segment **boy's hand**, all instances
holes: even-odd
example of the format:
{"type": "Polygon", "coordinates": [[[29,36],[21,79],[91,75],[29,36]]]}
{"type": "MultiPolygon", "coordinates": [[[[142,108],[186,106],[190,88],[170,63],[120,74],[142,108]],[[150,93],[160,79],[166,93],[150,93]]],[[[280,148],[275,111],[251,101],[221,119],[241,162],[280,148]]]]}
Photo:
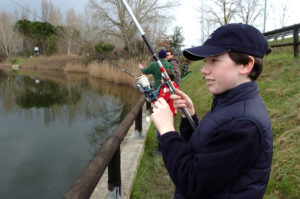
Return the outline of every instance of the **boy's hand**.
{"type": "Polygon", "coordinates": [[[152,120],[154,123],[157,129],[160,133],[162,135],[170,131],[175,131],[174,125],[173,122],[173,114],[168,104],[163,98],[159,98],[158,101],[157,101],[154,103],[153,112],[151,115],[152,120]]]}
{"type": "Polygon", "coordinates": [[[195,113],[194,107],[192,102],[190,98],[184,93],[178,89],[175,89],[176,93],[177,94],[173,94],[169,97],[173,100],[174,100],[173,105],[182,115],[182,117],[186,118],[182,110],[182,108],[187,108],[187,111],[191,114],[189,115],[194,115],[195,113]]]}

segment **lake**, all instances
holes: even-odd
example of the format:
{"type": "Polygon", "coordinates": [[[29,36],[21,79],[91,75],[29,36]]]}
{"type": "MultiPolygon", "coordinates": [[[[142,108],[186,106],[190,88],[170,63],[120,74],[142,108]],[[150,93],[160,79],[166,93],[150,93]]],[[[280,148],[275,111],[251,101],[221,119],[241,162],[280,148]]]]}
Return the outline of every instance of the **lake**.
{"type": "Polygon", "coordinates": [[[85,168],[101,146],[135,104],[141,95],[134,87],[115,85],[102,80],[94,79],[82,74],[71,74],[54,71],[36,71],[32,70],[6,71],[0,70],[0,156],[1,160],[0,181],[0,199],[39,198],[48,199],[62,198],[85,168]]]}

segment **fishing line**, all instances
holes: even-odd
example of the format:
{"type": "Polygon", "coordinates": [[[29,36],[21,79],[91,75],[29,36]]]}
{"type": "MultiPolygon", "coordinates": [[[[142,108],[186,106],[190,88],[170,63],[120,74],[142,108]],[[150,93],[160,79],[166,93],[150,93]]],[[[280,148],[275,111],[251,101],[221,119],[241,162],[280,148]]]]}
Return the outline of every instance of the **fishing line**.
{"type": "MultiPolygon", "coordinates": [[[[124,72],[136,80],[137,78],[128,71],[123,67],[119,66],[119,65],[112,61],[107,57],[95,51],[96,56],[100,58],[109,62],[109,64],[118,68],[122,71],[124,72]]],[[[87,49],[89,51],[94,51],[86,46],[82,41],[75,39],[70,35],[67,33],[63,31],[62,30],[62,34],[63,34],[79,44],[83,47],[87,49]]],[[[14,0],[9,0],[18,6],[22,8],[28,12],[42,21],[44,21],[41,17],[37,15],[30,10],[26,8],[25,7],[14,0]]],[[[46,21],[46,22],[50,24],[54,27],[56,27],[50,23],[46,21]]],[[[55,31],[57,34],[56,30],[55,28],[55,31]]]]}

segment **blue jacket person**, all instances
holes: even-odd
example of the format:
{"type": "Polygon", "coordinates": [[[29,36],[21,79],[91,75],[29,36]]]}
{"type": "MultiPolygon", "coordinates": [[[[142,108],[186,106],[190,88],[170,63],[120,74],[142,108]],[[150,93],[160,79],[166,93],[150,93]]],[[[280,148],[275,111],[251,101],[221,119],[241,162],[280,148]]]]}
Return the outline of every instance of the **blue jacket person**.
{"type": "Polygon", "coordinates": [[[174,198],[179,199],[259,199],[263,198],[270,174],[273,146],[272,129],[266,108],[260,96],[256,80],[262,71],[262,59],[269,50],[268,44],[261,32],[252,26],[244,24],[229,24],[216,29],[202,46],[186,49],[183,53],[186,58],[192,60],[206,60],[201,71],[209,90],[213,95],[212,109],[199,121],[195,112],[191,99],[179,89],[171,97],[174,101],[174,107],[179,110],[185,106],[197,125],[193,131],[183,113],[180,126],[180,134],[175,131],[172,114],[166,102],[161,98],[155,103],[151,117],[161,135],[160,140],[162,144],[162,153],[164,162],[170,176],[176,187],[174,198]]]}

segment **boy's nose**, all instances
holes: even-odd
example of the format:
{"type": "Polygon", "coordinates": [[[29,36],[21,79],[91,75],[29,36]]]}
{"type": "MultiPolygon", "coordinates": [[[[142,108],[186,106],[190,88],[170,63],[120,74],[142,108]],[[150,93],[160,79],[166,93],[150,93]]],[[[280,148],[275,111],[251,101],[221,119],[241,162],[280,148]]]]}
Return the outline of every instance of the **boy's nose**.
{"type": "Polygon", "coordinates": [[[209,73],[208,66],[207,68],[206,64],[204,64],[201,70],[202,73],[204,74],[208,74],[209,73]]]}

